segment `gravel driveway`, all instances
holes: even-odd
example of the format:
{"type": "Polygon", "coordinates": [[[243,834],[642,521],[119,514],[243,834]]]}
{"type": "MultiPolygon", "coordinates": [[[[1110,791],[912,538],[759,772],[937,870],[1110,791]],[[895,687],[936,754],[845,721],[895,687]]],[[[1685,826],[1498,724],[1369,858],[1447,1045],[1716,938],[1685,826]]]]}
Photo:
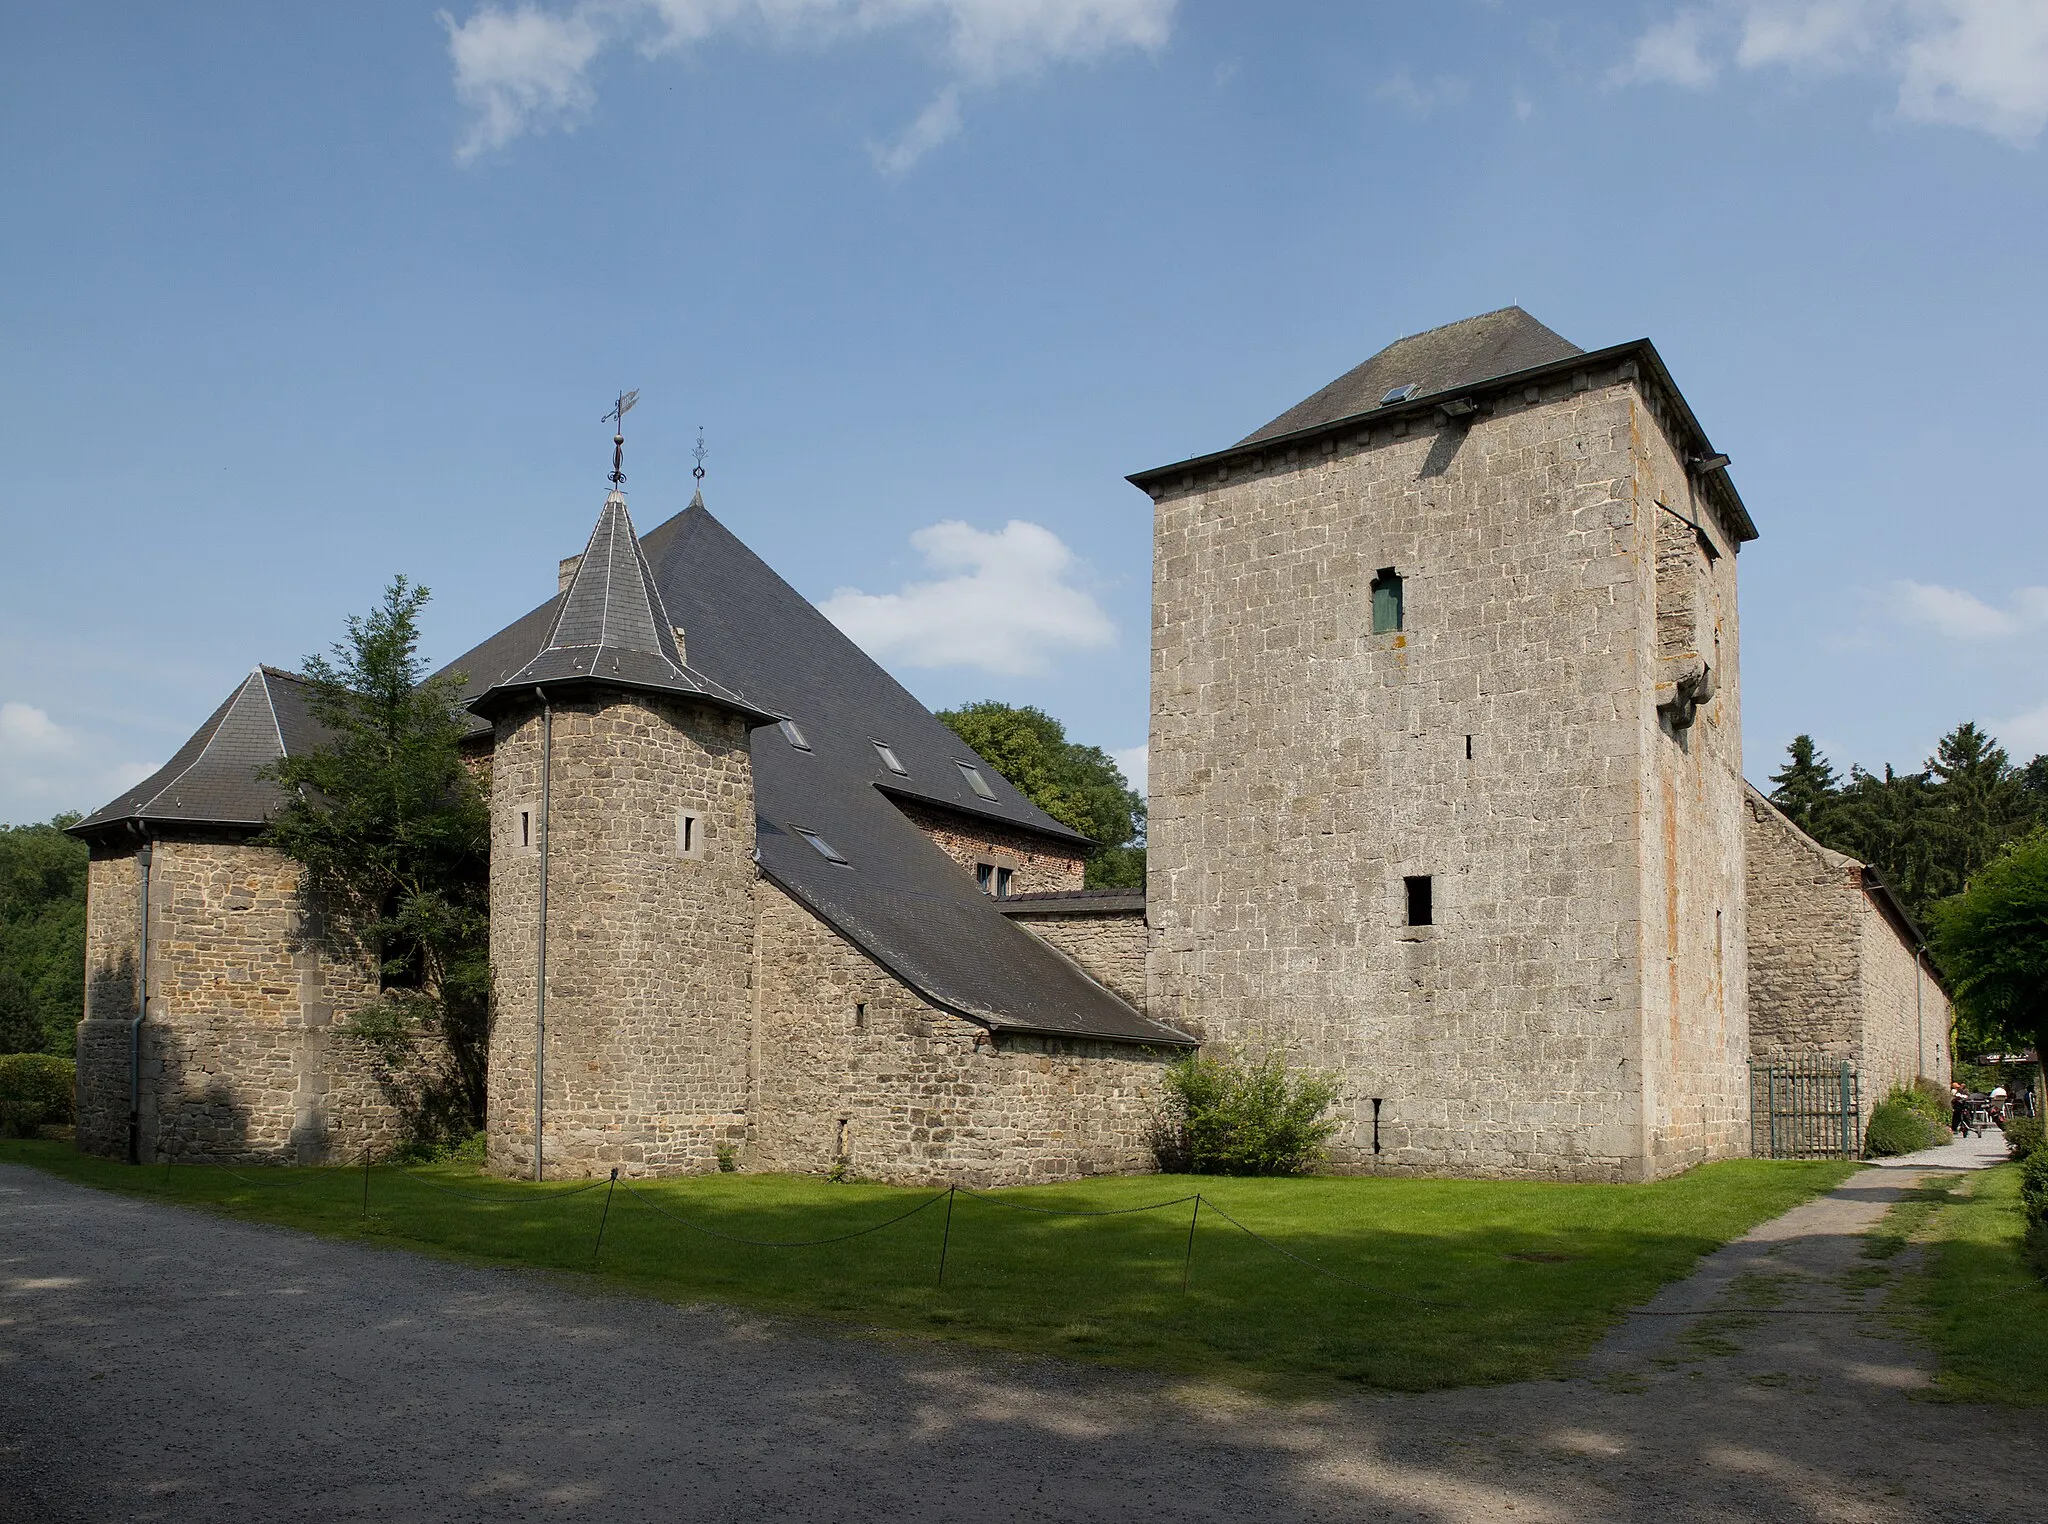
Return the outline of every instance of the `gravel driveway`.
{"type": "Polygon", "coordinates": [[[1915,1174],[1872,1171],[1726,1249],[1651,1306],[1666,1311],[1769,1300],[1804,1313],[1630,1318],[1574,1379],[1424,1396],[1376,1395],[1281,1407],[1128,1374],[813,1332],[734,1312],[595,1295],[566,1280],[440,1262],[93,1192],[21,1167],[0,1169],[0,1521],[135,1520],[1145,1520],[1149,1519],[1904,1520],[2003,1518],[2024,1510],[2048,1414],[1924,1401],[1925,1356],[1855,1309],[1883,1294],[1844,1285],[1865,1229],[1915,1174]]]}

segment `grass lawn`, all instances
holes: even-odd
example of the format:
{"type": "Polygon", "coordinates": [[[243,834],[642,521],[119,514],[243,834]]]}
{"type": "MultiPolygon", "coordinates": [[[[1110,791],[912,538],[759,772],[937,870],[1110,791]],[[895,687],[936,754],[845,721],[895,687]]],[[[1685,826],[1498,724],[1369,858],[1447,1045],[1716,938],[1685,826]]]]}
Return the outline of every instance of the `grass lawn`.
{"type": "Polygon", "coordinates": [[[1905,1287],[1904,1302],[1919,1329],[1934,1345],[1939,1355],[1938,1390],[1954,1400],[2048,1405],[2048,1284],[2037,1274],[2027,1255],[2019,1196],[2019,1165],[2004,1165],[1954,1181],[1945,1181],[1917,1234],[1930,1244],[1924,1270],[1905,1287]]]}
{"type": "Polygon", "coordinates": [[[1193,1205],[1095,1219],[1040,1215],[961,1195],[954,1202],[943,1289],[936,1286],[946,1201],[869,1236],[813,1248],[758,1249],[701,1235],[655,1212],[648,1202],[722,1233],[761,1239],[815,1239],[878,1223],[935,1193],[774,1175],[710,1175],[644,1183],[612,1195],[597,1269],[592,1258],[607,1193],[498,1181],[453,1164],[419,1171],[439,1185],[489,1199],[453,1197],[385,1166],[371,1170],[366,1220],[361,1169],[227,1171],[199,1166],[135,1168],[75,1154],[67,1143],[0,1141],[0,1161],[31,1164],[80,1183],[307,1230],[497,1264],[575,1271],[624,1290],[679,1301],[708,1300],[1010,1350],[1141,1367],[1286,1395],[1347,1383],[1410,1391],[1562,1374],[1616,1319],[1717,1246],[1843,1180],[1853,1164],[1730,1160],[1652,1185],[1580,1185],[1326,1177],[1272,1180],[1130,1176],[993,1193],[1004,1202],[1101,1212],[1200,1193],[1275,1244],[1361,1285],[1319,1276],[1204,1210],[1196,1227],[1188,1291],[1180,1290],[1193,1205]]]}

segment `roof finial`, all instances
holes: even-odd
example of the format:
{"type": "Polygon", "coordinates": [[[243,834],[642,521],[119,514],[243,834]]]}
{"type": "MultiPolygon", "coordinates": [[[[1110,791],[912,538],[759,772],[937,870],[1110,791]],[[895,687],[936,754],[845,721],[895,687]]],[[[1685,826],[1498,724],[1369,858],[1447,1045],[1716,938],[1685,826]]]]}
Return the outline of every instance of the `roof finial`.
{"type": "Polygon", "coordinates": [[[623,392],[618,395],[614,409],[605,415],[602,420],[615,423],[613,468],[609,478],[613,485],[614,492],[619,491],[626,477],[623,471],[623,417],[637,402],[639,393],[637,389],[623,392]]]}
{"type": "Polygon", "coordinates": [[[706,446],[703,430],[700,424],[696,446],[692,452],[696,463],[692,473],[701,490],[701,483],[706,474],[703,462],[709,452],[706,446]]]}

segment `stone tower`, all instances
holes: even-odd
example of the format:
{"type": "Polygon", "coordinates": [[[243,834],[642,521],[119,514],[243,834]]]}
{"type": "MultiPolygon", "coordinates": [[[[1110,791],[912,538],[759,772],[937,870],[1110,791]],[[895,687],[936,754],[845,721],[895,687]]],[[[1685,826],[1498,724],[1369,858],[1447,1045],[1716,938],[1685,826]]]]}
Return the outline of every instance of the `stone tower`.
{"type": "Polygon", "coordinates": [[[487,1157],[500,1173],[534,1174],[537,1100],[545,1175],[638,1174],[711,1166],[718,1144],[744,1136],[750,1037],[749,973],[754,953],[755,804],[749,729],[772,718],[686,665],[686,634],[672,626],[619,491],[609,494],[583,555],[570,566],[540,653],[472,703],[495,726],[492,759],[491,944],[495,1005],[489,1073],[487,1157]]]}
{"type": "Polygon", "coordinates": [[[1756,533],[1724,467],[1648,341],[1584,353],[1513,307],[1400,341],[1233,448],[1132,477],[1156,502],[1149,849],[1150,1012],[1207,1040],[1284,1050],[1294,1062],[1338,1071],[1344,1083],[1336,1163],[1359,1169],[1638,1180],[1746,1149],[1746,987],[1735,551],[1756,533]]]}

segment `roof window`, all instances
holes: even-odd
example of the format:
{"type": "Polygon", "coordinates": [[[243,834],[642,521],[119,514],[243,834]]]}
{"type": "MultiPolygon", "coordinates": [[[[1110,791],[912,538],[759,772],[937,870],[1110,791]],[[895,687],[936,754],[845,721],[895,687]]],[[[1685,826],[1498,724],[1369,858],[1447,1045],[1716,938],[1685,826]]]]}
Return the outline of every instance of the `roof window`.
{"type": "Polygon", "coordinates": [[[996,800],[996,795],[979,768],[971,764],[956,761],[956,765],[971,790],[981,799],[992,801],[996,800]]]}
{"type": "Polygon", "coordinates": [[[883,765],[890,771],[899,775],[908,776],[910,772],[902,763],[889,745],[881,740],[873,740],[872,743],[883,765]]]}
{"type": "Polygon", "coordinates": [[[827,860],[840,865],[850,866],[849,861],[816,832],[802,827],[792,827],[796,834],[804,840],[827,860]]]}
{"type": "Polygon", "coordinates": [[[1419,390],[1418,384],[1411,382],[1392,387],[1381,397],[1379,405],[1383,407],[1406,401],[1416,395],[1419,390]]]}
{"type": "Polygon", "coordinates": [[[793,719],[783,718],[778,723],[780,729],[785,738],[793,748],[808,751],[812,749],[803,732],[793,719]]]}

